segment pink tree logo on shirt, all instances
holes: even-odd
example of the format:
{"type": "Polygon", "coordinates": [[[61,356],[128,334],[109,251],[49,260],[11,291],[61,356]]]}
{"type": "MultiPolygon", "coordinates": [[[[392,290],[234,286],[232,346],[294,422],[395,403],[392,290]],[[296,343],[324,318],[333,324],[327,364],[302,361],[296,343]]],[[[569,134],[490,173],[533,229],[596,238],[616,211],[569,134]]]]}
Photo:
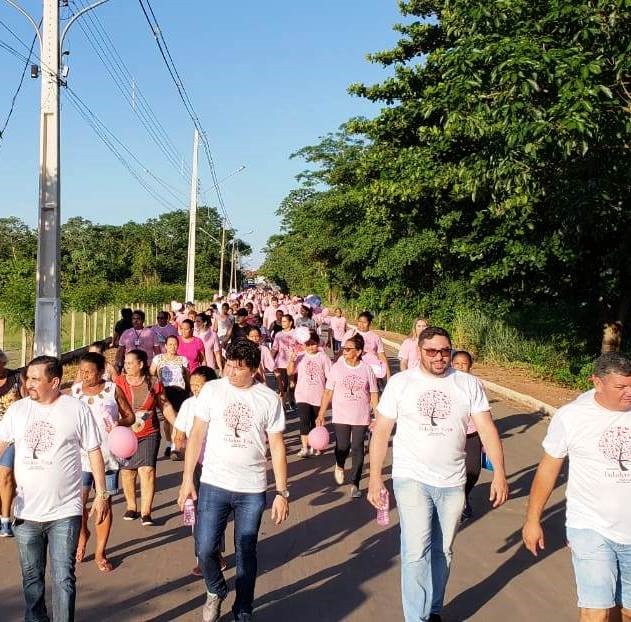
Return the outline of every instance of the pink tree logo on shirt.
{"type": "Polygon", "coordinates": [[[224,412],[224,417],[227,427],[233,429],[235,438],[240,438],[240,433],[246,432],[251,429],[252,419],[252,413],[248,405],[242,402],[233,402],[228,406],[224,412]]]}
{"type": "Polygon", "coordinates": [[[598,445],[599,449],[604,456],[617,463],[621,471],[627,471],[629,470],[625,463],[631,463],[631,427],[621,426],[615,426],[607,430],[601,435],[598,445]]]}
{"type": "Polygon", "coordinates": [[[305,368],[305,373],[309,384],[318,384],[321,380],[321,370],[319,365],[314,361],[306,361],[305,368]]]}
{"type": "Polygon", "coordinates": [[[41,420],[36,420],[29,425],[25,432],[24,441],[29,449],[32,450],[32,456],[33,460],[38,459],[37,452],[45,452],[51,449],[54,443],[55,435],[55,428],[49,422],[41,420]]]}
{"type": "Polygon", "coordinates": [[[361,400],[364,396],[365,380],[360,376],[353,374],[348,374],[343,381],[343,385],[346,390],[345,397],[346,399],[354,401],[361,400]]]}
{"type": "Polygon", "coordinates": [[[429,390],[420,395],[417,402],[417,406],[421,417],[429,419],[431,426],[438,426],[436,419],[447,419],[451,413],[451,401],[448,395],[438,390],[429,390]]]}

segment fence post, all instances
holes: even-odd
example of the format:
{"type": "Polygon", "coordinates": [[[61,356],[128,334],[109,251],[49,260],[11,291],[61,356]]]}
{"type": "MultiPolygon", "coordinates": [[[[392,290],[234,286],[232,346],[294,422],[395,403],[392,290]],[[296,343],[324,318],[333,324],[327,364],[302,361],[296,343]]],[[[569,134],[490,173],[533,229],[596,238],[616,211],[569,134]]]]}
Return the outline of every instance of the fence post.
{"type": "Polygon", "coordinates": [[[21,332],[21,351],[20,366],[23,367],[26,365],[27,347],[27,336],[26,329],[22,327],[21,332]]]}
{"type": "Polygon", "coordinates": [[[70,339],[70,350],[73,351],[76,349],[76,315],[74,310],[72,310],[71,313],[70,339]]]}
{"type": "Polygon", "coordinates": [[[102,337],[103,341],[106,337],[107,325],[107,304],[102,310],[102,337]]]}
{"type": "Polygon", "coordinates": [[[83,348],[87,343],[88,336],[87,333],[87,326],[88,320],[87,313],[83,312],[82,315],[83,315],[82,322],[82,341],[81,343],[83,348]]]}
{"type": "Polygon", "coordinates": [[[2,317],[0,317],[0,350],[4,351],[4,347],[5,323],[5,319],[2,317]]]}

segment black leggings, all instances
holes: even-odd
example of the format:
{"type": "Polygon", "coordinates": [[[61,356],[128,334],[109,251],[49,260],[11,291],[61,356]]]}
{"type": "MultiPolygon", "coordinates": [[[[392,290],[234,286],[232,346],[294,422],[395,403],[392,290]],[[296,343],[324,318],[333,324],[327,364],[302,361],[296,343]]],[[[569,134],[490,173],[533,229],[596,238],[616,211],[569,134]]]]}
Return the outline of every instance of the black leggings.
{"type": "Polygon", "coordinates": [[[334,424],[336,439],[335,453],[336,463],[338,467],[343,468],[352,446],[352,465],[350,475],[350,479],[351,483],[358,487],[362,474],[365,450],[364,443],[368,426],[362,425],[334,424]]]}
{"type": "Polygon", "coordinates": [[[306,436],[315,426],[315,421],[318,415],[319,407],[306,403],[296,403],[297,413],[300,420],[300,436],[306,436]]]}
{"type": "Polygon", "coordinates": [[[467,499],[479,478],[481,470],[481,456],[482,446],[480,438],[477,432],[467,435],[465,448],[466,454],[465,462],[466,470],[465,495],[467,499]]]}

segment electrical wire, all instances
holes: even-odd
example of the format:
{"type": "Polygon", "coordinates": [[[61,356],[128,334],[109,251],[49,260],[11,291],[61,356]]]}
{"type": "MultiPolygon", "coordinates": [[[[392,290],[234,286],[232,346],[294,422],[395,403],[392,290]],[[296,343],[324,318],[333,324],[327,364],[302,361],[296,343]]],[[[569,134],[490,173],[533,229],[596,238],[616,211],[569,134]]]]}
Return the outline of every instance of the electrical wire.
{"type": "MultiPolygon", "coordinates": [[[[9,110],[5,120],[0,130],[0,148],[4,141],[5,133],[14,111],[17,98],[22,88],[24,81],[31,59],[34,46],[37,40],[37,35],[35,35],[29,49],[29,53],[27,58],[16,90],[12,98],[9,110]]],[[[11,32],[12,32],[4,23],[0,21],[3,26],[11,32]]],[[[41,27],[41,20],[40,25],[41,27]]]]}
{"type": "MultiPolygon", "coordinates": [[[[110,37],[97,16],[87,12],[83,19],[78,22],[81,29],[113,82],[140,121],[152,140],[164,154],[167,159],[179,174],[185,175],[181,168],[181,163],[184,159],[178,151],[138,86],[136,81],[127,67],[110,37]],[[134,93],[137,97],[130,95],[129,89],[134,89],[134,93]],[[120,76],[124,79],[126,83],[121,83],[120,76]]],[[[71,0],[73,5],[78,9],[85,8],[82,0],[75,1],[71,0]]]]}
{"type": "Polygon", "coordinates": [[[152,8],[150,0],[138,0],[144,15],[153,35],[162,58],[187,112],[193,123],[194,127],[198,130],[208,165],[220,208],[227,223],[232,227],[219,185],[208,137],[202,125],[174,62],[156,16],[152,8]]]}
{"type": "MultiPolygon", "coordinates": [[[[104,124],[78,95],[75,91],[66,85],[70,103],[75,107],[81,116],[92,128],[97,136],[108,148],[128,171],[151,196],[168,210],[175,210],[182,209],[185,205],[176,205],[164,197],[147,183],[133,166],[115,145],[118,144],[136,163],[142,172],[146,174],[167,189],[169,185],[147,168],[116,135],[104,124]]],[[[0,49],[4,49],[20,60],[25,61],[27,57],[11,46],[0,40],[0,49]]],[[[55,77],[53,72],[44,65],[41,71],[55,77]]]]}

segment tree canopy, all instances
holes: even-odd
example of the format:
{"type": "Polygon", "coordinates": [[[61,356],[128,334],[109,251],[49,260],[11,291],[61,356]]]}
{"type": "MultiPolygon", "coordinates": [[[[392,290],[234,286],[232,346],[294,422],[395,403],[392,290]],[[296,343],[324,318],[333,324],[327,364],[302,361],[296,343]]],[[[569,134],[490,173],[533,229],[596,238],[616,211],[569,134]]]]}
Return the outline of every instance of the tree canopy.
{"type": "Polygon", "coordinates": [[[628,228],[630,223],[631,4],[625,0],[591,0],[532,2],[525,0],[411,0],[398,3],[405,22],[394,26],[401,38],[392,49],[371,54],[369,60],[391,70],[392,75],[376,85],[352,84],[350,93],[384,105],[374,119],[352,118],[338,132],[297,153],[311,168],[299,177],[300,186],[281,204],[282,232],[270,241],[263,271],[272,278],[290,284],[295,261],[302,266],[303,291],[334,289],[377,310],[396,305],[430,311],[437,306],[477,301],[490,304],[500,312],[551,305],[568,306],[591,318],[592,326],[626,320],[631,302],[628,228]]]}

